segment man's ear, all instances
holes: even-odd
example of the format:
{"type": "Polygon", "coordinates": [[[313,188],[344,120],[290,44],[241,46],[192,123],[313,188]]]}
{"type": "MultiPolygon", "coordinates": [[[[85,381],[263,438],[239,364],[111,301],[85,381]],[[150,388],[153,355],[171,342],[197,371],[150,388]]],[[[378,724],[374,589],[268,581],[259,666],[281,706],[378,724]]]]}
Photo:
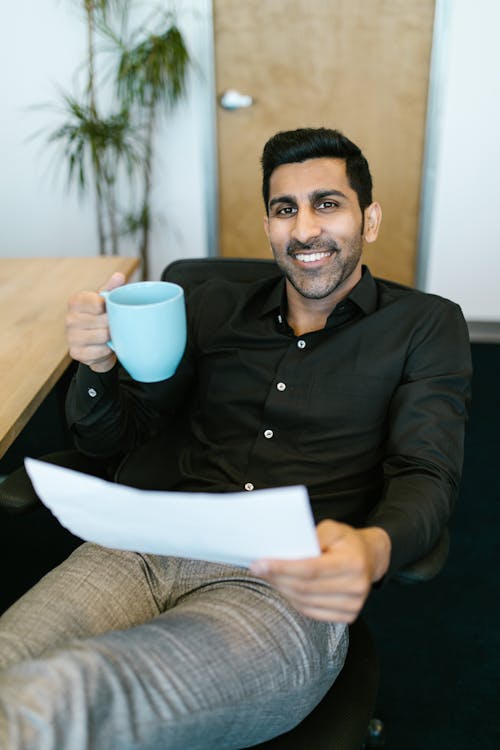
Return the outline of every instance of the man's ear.
{"type": "Polygon", "coordinates": [[[264,217],[264,229],[265,233],[269,240],[269,218],[266,214],[264,217]]]}
{"type": "Polygon", "coordinates": [[[365,209],[364,216],[364,230],[363,234],[364,240],[368,243],[374,242],[377,238],[382,218],[382,212],[380,204],[373,202],[365,209]]]}

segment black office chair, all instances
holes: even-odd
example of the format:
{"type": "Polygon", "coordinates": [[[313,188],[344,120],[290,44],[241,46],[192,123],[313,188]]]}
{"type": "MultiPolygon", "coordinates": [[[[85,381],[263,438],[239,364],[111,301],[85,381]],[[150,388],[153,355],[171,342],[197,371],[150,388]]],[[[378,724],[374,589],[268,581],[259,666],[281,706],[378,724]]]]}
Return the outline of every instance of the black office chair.
{"type": "MultiPolygon", "coordinates": [[[[361,617],[350,628],[350,644],[345,665],[337,680],[318,706],[294,729],[272,740],[256,746],[260,750],[357,750],[384,746],[384,730],[382,722],[373,719],[379,679],[379,660],[369,629],[361,617]]],[[[162,443],[167,437],[162,435],[127,456],[118,456],[112,461],[95,461],[73,450],[46,455],[45,460],[70,468],[146,489],[156,489],[154,464],[161,465],[167,454],[162,443]]],[[[188,290],[214,276],[234,281],[250,282],[266,276],[278,276],[279,272],[273,261],[262,260],[210,258],[174,261],[163,272],[162,279],[178,283],[188,290]]],[[[9,476],[0,486],[0,509],[13,515],[29,516],[41,504],[23,467],[9,476]]],[[[432,551],[422,560],[399,573],[395,578],[404,583],[420,582],[432,579],[442,569],[448,553],[448,537],[446,533],[432,551]]],[[[79,543],[78,539],[71,537],[64,554],[79,543]]]]}

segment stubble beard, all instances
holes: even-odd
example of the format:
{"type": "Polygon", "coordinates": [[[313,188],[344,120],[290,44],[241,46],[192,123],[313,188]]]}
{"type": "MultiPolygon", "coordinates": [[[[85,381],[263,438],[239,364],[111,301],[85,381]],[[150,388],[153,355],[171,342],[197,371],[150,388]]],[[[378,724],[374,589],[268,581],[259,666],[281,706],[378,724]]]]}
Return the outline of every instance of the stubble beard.
{"type": "Polygon", "coordinates": [[[304,244],[297,241],[291,241],[286,249],[285,257],[280,257],[273,247],[273,250],[277,264],[296,291],[306,299],[323,299],[331,294],[348,279],[358,266],[362,253],[362,240],[361,236],[345,243],[343,247],[333,240],[304,244]],[[316,252],[327,251],[332,253],[326,266],[318,268],[298,268],[293,261],[293,255],[301,251],[308,252],[316,252]]]}

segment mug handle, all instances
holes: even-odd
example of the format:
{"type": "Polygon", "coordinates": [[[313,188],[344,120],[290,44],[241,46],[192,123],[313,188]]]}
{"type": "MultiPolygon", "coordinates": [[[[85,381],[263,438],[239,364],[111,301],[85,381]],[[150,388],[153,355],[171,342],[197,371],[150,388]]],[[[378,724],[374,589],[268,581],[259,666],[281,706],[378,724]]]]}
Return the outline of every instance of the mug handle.
{"type": "MultiPolygon", "coordinates": [[[[109,294],[109,290],[102,290],[98,293],[106,300],[107,300],[109,294]]],[[[106,342],[108,347],[114,352],[116,353],[113,345],[111,340],[110,340],[106,342]]]]}

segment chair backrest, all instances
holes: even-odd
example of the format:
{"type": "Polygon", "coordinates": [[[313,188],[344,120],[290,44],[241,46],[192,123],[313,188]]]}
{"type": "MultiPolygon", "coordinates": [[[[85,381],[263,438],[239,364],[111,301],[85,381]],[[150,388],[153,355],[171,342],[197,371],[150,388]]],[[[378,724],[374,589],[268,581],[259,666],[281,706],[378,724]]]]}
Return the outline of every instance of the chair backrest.
{"type": "Polygon", "coordinates": [[[165,268],[161,276],[162,280],[180,284],[186,291],[190,291],[198,285],[210,279],[216,278],[236,282],[250,282],[269,277],[278,277],[282,275],[274,260],[247,258],[227,258],[212,257],[208,258],[184,259],[174,261],[165,268]]]}

